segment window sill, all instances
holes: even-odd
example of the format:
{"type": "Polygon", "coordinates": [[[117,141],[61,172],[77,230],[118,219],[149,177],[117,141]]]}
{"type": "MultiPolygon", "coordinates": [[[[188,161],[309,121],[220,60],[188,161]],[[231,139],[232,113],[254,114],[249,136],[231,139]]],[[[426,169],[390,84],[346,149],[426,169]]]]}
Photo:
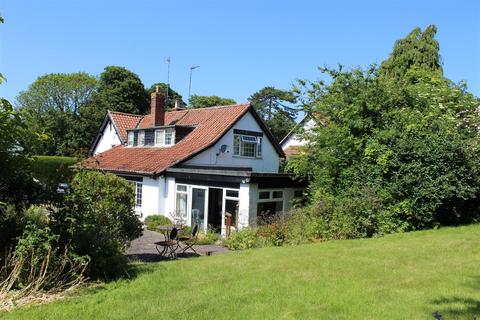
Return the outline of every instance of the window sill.
{"type": "Polygon", "coordinates": [[[264,158],[260,157],[252,157],[242,156],[236,155],[232,155],[232,158],[248,159],[257,160],[261,160],[264,158]]]}

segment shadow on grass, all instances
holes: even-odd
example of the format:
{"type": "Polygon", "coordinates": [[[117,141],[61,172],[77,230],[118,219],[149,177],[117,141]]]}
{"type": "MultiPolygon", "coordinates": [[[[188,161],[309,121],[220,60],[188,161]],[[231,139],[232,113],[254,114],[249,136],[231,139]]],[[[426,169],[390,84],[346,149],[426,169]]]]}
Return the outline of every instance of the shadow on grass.
{"type": "MultiPolygon", "coordinates": [[[[443,297],[433,300],[432,303],[435,304],[438,310],[433,313],[433,318],[446,320],[451,319],[480,319],[480,299],[477,299],[469,297],[465,297],[457,295],[449,297],[443,297]]],[[[464,284],[464,286],[469,287],[476,290],[480,290],[480,276],[472,277],[469,281],[464,284]]]]}

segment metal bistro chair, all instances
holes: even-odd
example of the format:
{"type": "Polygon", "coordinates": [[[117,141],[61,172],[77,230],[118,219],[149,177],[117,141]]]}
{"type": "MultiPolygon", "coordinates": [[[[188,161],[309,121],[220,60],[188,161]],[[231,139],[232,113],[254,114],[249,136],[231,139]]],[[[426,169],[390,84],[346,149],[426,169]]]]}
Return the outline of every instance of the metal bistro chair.
{"type": "Polygon", "coordinates": [[[190,236],[187,236],[179,237],[178,240],[185,243],[187,245],[182,249],[182,253],[184,253],[189,249],[190,249],[196,254],[198,254],[194,248],[193,249],[193,245],[195,245],[197,241],[198,228],[199,228],[197,223],[193,228],[190,236]]]}
{"type": "Polygon", "coordinates": [[[173,259],[176,258],[176,250],[178,249],[179,245],[177,238],[178,230],[177,228],[173,228],[170,233],[168,238],[164,241],[155,242],[156,248],[156,249],[162,257],[163,256],[173,259]],[[159,250],[159,247],[163,247],[162,251],[159,250]]]}

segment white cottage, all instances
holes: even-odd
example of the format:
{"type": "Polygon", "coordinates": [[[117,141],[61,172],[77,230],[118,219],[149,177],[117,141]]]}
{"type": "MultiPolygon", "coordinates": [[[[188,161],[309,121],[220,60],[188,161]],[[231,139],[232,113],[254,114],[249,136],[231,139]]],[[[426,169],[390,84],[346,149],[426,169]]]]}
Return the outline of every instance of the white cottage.
{"type": "Polygon", "coordinates": [[[239,229],[254,224],[258,215],[271,215],[290,210],[293,198],[301,197],[304,184],[294,180],[289,175],[278,173],[280,161],[285,156],[283,151],[252,106],[244,104],[197,109],[176,109],[165,113],[163,96],[154,92],[151,101],[151,114],[143,116],[108,111],[90,151],[92,156],[83,163],[87,167],[109,171],[123,177],[136,185],[136,209],[143,219],[149,215],[160,214],[170,217],[180,217],[189,225],[197,224],[205,230],[209,228],[223,233],[225,229],[225,213],[233,214],[232,225],[239,229]]]}

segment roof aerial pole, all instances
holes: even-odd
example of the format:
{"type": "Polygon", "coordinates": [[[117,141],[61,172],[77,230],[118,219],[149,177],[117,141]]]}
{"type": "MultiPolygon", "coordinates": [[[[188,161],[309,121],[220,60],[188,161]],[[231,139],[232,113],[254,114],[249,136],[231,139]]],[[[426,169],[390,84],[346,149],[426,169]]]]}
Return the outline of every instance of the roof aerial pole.
{"type": "Polygon", "coordinates": [[[191,66],[190,69],[190,76],[189,85],[188,96],[188,100],[190,100],[191,90],[192,75],[192,71],[195,69],[201,67],[198,65],[194,65],[196,66],[191,66]]]}
{"type": "Polygon", "coordinates": [[[167,77],[166,94],[166,100],[165,105],[168,106],[169,96],[169,84],[170,68],[170,64],[171,60],[170,57],[168,57],[166,58],[167,68],[167,77]]]}

